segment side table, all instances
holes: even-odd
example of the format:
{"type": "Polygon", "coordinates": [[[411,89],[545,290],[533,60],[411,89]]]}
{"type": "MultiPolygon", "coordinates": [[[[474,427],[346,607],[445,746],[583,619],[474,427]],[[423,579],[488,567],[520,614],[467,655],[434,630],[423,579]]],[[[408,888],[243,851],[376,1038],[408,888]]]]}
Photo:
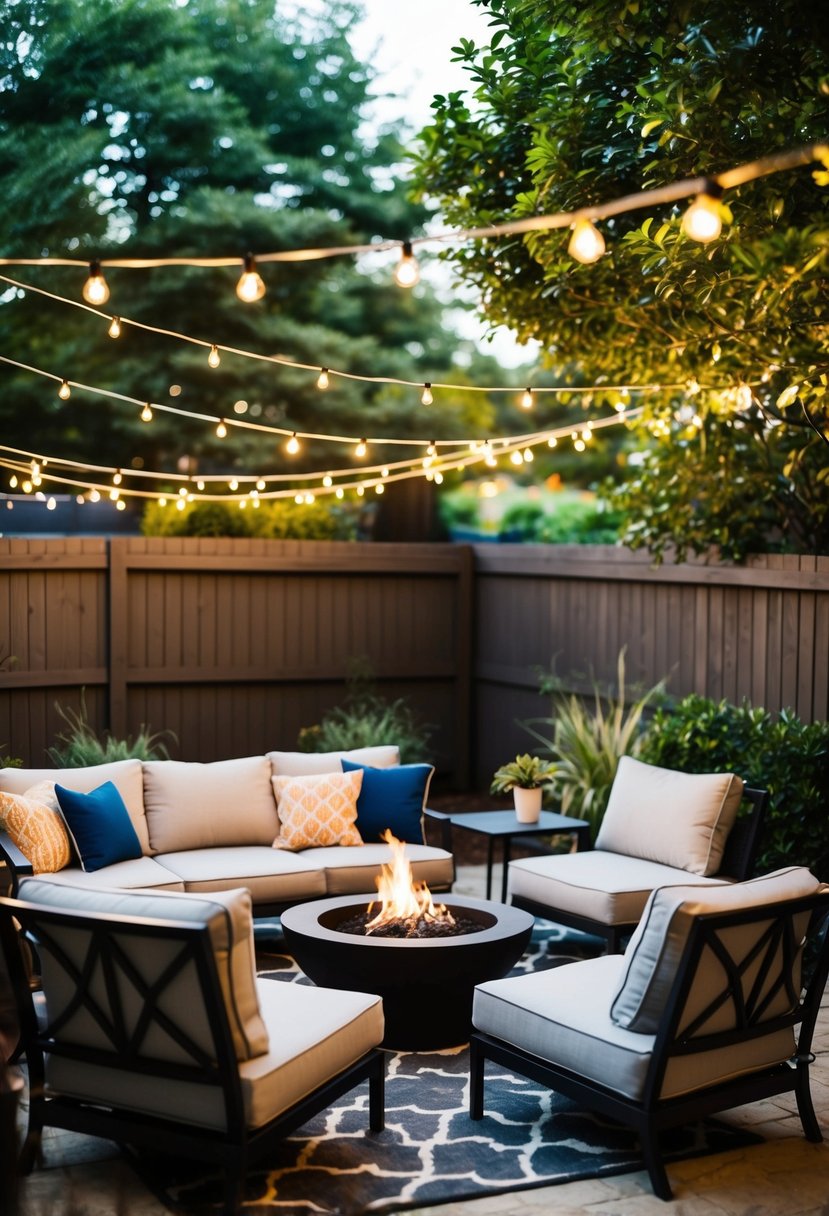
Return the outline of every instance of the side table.
{"type": "Polygon", "coordinates": [[[508,866],[510,860],[512,840],[517,837],[536,837],[546,835],[570,833],[576,835],[578,851],[590,848],[590,825],[587,821],[543,810],[538,821],[533,823],[518,822],[514,810],[497,810],[474,812],[447,813],[430,810],[426,812],[430,819],[441,822],[443,833],[443,847],[451,852],[451,828],[457,828],[487,837],[487,864],[486,899],[491,897],[494,843],[496,839],[502,840],[503,869],[501,902],[506,903],[508,866]]]}

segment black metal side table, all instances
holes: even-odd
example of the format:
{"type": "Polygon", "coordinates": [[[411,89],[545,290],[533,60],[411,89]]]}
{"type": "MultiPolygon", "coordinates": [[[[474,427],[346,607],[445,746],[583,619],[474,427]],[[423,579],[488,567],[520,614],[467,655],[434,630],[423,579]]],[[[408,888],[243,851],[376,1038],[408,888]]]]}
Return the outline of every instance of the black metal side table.
{"type": "Polygon", "coordinates": [[[451,852],[451,828],[457,828],[487,837],[487,865],[486,898],[490,899],[492,880],[494,844],[496,839],[502,840],[503,866],[501,902],[506,903],[508,868],[510,859],[512,840],[517,837],[534,837],[556,834],[574,834],[577,838],[577,849],[582,850],[590,847],[590,825],[587,821],[543,810],[537,822],[529,823],[519,822],[514,810],[498,810],[471,812],[447,813],[429,810],[427,814],[430,819],[441,822],[443,826],[443,847],[451,852]]]}

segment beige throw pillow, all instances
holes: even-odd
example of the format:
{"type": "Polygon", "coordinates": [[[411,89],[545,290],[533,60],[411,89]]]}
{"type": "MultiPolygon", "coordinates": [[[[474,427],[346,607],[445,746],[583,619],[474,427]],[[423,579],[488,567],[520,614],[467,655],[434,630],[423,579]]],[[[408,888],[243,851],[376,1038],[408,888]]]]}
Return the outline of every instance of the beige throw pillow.
{"type": "Polygon", "coordinates": [[[363,840],[355,825],[357,814],[357,799],[361,790],[363,774],[362,769],[348,773],[336,772],[305,776],[275,776],[273,780],[281,831],[273,841],[273,848],[292,850],[339,845],[348,847],[363,845],[363,840]]]}

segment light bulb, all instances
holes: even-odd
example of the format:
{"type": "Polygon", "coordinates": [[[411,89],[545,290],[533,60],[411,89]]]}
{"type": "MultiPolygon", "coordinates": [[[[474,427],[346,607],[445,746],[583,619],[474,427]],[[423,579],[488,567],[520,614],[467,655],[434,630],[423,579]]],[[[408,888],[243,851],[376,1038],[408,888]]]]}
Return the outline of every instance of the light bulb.
{"type": "Polygon", "coordinates": [[[365,439],[361,439],[355,447],[354,453],[356,457],[361,458],[365,456],[367,452],[367,444],[365,439]]]}
{"type": "Polygon", "coordinates": [[[522,454],[519,450],[515,450],[510,454],[510,459],[513,464],[517,466],[521,465],[523,462],[523,458],[522,454]]]}
{"type": "Polygon", "coordinates": [[[176,501],[176,509],[180,511],[184,510],[186,506],[186,501],[182,498],[178,498],[176,501]]]}
{"type": "Polygon", "coordinates": [[[62,380],[58,393],[59,398],[66,401],[71,395],[71,390],[67,380],[62,380]]]}
{"type": "Polygon", "coordinates": [[[304,503],[307,505],[313,505],[315,501],[315,497],[311,492],[306,492],[304,496],[304,503]]]}
{"type": "Polygon", "coordinates": [[[571,237],[568,246],[568,253],[576,260],[584,264],[589,264],[595,262],[604,254],[606,246],[603,236],[591,221],[587,219],[580,219],[574,224],[571,237]]]}
{"type": "Polygon", "coordinates": [[[383,495],[385,488],[382,483],[378,483],[374,486],[376,495],[383,495]]]}
{"type": "Polygon", "coordinates": [[[265,284],[257,271],[254,257],[249,252],[244,259],[244,269],[236,287],[237,297],[244,302],[255,302],[264,297],[266,291],[265,284]]]}
{"type": "Polygon", "coordinates": [[[120,337],[122,330],[120,318],[116,316],[113,316],[108,329],[108,334],[111,338],[116,339],[120,337]]]}
{"type": "Polygon", "coordinates": [[[330,488],[333,484],[333,479],[330,474],[326,474],[323,478],[323,487],[330,488]]]}
{"type": "Polygon", "coordinates": [[[256,481],[256,487],[257,491],[264,491],[266,488],[266,484],[265,480],[261,478],[256,481]]]}
{"type": "Polygon", "coordinates": [[[361,497],[364,496],[364,487],[361,485],[359,485],[356,490],[357,495],[361,497]]]}
{"type": "Polygon", "coordinates": [[[92,260],[89,265],[89,274],[82,291],[83,297],[90,305],[101,306],[109,299],[110,291],[102,272],[99,260],[92,260]]]}
{"type": "Polygon", "coordinates": [[[122,511],[126,509],[126,505],[123,499],[119,499],[116,503],[116,510],[122,511]]]}
{"type": "Polygon", "coordinates": [[[298,439],[296,433],[293,433],[286,443],[286,451],[291,455],[297,454],[300,450],[300,444],[298,439]]]}
{"type": "Polygon", "coordinates": [[[149,403],[146,403],[143,408],[140,416],[142,421],[147,423],[153,420],[153,413],[149,403]]]}
{"type": "Polygon", "coordinates": [[[434,480],[435,484],[440,485],[443,483],[443,477],[442,473],[438,471],[434,475],[434,480]]]}
{"type": "Polygon", "coordinates": [[[533,389],[528,386],[523,393],[521,400],[521,407],[526,410],[532,409],[534,405],[533,389]]]}
{"type": "Polygon", "coordinates": [[[47,500],[46,505],[48,510],[55,510],[57,505],[55,498],[50,496],[47,500]]]}
{"type": "Polygon", "coordinates": [[[22,489],[24,493],[29,494],[32,492],[33,486],[31,480],[25,480],[22,484],[22,489]]]}
{"type": "Polygon", "coordinates": [[[109,497],[111,501],[117,502],[120,497],[120,493],[118,489],[114,488],[109,491],[109,497]]]}
{"type": "Polygon", "coordinates": [[[381,476],[384,478],[388,478],[389,474],[389,470],[386,466],[381,469],[381,476]]]}
{"type": "Polygon", "coordinates": [[[220,356],[216,345],[215,344],[211,346],[208,358],[208,365],[212,368],[217,368],[220,363],[220,356]]]}
{"type": "Polygon", "coordinates": [[[122,474],[119,469],[113,476],[113,485],[121,485],[123,478],[122,474]]]}
{"type": "Polygon", "coordinates": [[[16,475],[12,474],[9,480],[9,484],[12,489],[18,487],[18,479],[16,475]]]}
{"type": "Polygon", "coordinates": [[[238,489],[239,483],[235,478],[229,481],[229,487],[230,491],[234,492],[238,489]]]}
{"type": "Polygon", "coordinates": [[[294,500],[297,505],[303,505],[303,496],[300,492],[294,495],[294,500]]]}
{"type": "Polygon", "coordinates": [[[329,386],[329,374],[328,369],[323,367],[320,371],[317,381],[317,388],[321,390],[326,390],[329,386]]]}
{"type": "Polygon", "coordinates": [[[430,382],[425,382],[421,398],[421,403],[425,406],[431,405],[433,402],[433,395],[430,382]]]}
{"type": "Polygon", "coordinates": [[[523,450],[523,461],[526,463],[531,463],[534,459],[534,454],[531,448],[528,447],[523,450]]]}
{"type": "Polygon", "coordinates": [[[682,222],[682,230],[686,236],[700,243],[709,243],[721,235],[722,223],[720,201],[723,192],[717,183],[711,182],[706,185],[705,190],[697,196],[684,215],[682,222]]]}
{"type": "Polygon", "coordinates": [[[167,498],[162,496],[158,498],[158,506],[162,508],[166,507],[167,503],[167,498]]]}
{"type": "Polygon", "coordinates": [[[197,489],[202,492],[205,488],[205,483],[202,479],[197,482],[197,489]]]}
{"type": "Polygon", "coordinates": [[[574,447],[576,451],[581,452],[585,450],[585,443],[583,439],[579,438],[574,441],[574,447]]]}
{"type": "Polygon", "coordinates": [[[96,502],[100,501],[101,496],[99,491],[96,487],[90,491],[89,498],[91,502],[96,502]]]}
{"type": "Polygon", "coordinates": [[[85,504],[85,499],[83,495],[79,493],[75,498],[76,503],[81,506],[85,504]]]}
{"type": "Polygon", "coordinates": [[[587,425],[581,432],[581,437],[586,443],[592,440],[593,436],[592,429],[587,425]]]}
{"type": "Polygon", "coordinates": [[[336,489],[335,495],[337,499],[343,499],[344,495],[344,490],[340,487],[336,489]]]}
{"type": "Polygon", "coordinates": [[[412,252],[412,245],[410,241],[404,241],[402,245],[401,257],[394,273],[394,278],[397,285],[404,288],[410,288],[417,284],[420,278],[420,271],[417,261],[412,252]]]}
{"type": "Polygon", "coordinates": [[[215,434],[218,438],[223,439],[227,436],[227,427],[223,418],[217,425],[215,434]]]}
{"type": "Polygon", "coordinates": [[[434,440],[432,440],[427,447],[427,454],[430,456],[435,456],[437,453],[437,449],[434,440]]]}

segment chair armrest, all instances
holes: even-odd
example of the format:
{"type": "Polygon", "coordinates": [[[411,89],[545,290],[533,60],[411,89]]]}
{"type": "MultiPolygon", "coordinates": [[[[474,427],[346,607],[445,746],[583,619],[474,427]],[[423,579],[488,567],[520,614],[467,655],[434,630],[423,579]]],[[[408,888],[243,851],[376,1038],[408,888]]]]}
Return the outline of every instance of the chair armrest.
{"type": "Polygon", "coordinates": [[[424,808],[424,817],[432,820],[441,825],[441,847],[447,852],[451,853],[451,815],[447,813],[434,810],[428,808],[424,808]]]}
{"type": "Polygon", "coordinates": [[[0,861],[5,861],[10,873],[12,884],[12,894],[16,893],[18,882],[21,877],[33,875],[33,869],[32,864],[18,848],[6,833],[0,833],[0,861]]]}

